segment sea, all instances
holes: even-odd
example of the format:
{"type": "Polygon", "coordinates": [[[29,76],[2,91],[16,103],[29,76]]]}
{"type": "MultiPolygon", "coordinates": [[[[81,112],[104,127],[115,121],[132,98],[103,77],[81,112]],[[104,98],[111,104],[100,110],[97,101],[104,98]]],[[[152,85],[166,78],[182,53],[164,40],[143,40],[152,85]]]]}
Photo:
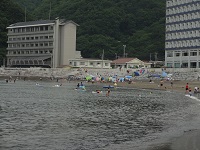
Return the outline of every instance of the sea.
{"type": "Polygon", "coordinates": [[[59,83],[53,81],[51,82],[40,81],[37,86],[35,81],[28,81],[18,80],[14,83],[13,81],[8,83],[4,80],[0,80],[0,149],[3,150],[155,150],[166,150],[170,149],[170,143],[187,131],[195,130],[200,128],[200,101],[198,97],[194,99],[186,96],[182,93],[171,91],[149,90],[124,87],[111,88],[110,96],[106,96],[106,90],[103,86],[103,84],[82,82],[87,90],[75,89],[78,82],[63,82],[61,87],[54,86],[59,83]],[[103,93],[92,93],[97,90],[101,90],[103,93]]]}

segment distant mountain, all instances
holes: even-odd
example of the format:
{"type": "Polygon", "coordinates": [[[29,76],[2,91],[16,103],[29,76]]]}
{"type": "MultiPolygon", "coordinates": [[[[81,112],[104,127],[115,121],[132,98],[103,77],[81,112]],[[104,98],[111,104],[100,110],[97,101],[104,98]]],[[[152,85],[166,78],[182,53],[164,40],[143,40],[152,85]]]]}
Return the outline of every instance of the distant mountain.
{"type": "Polygon", "coordinates": [[[100,58],[104,48],[105,54],[105,58],[110,59],[115,59],[116,55],[122,56],[124,52],[123,45],[126,45],[125,53],[128,53],[128,57],[137,57],[143,60],[149,60],[150,53],[158,53],[158,59],[164,59],[164,49],[165,27],[165,6],[166,0],[94,0],[13,0],[24,8],[24,6],[27,6],[27,10],[31,9],[30,14],[36,19],[48,19],[50,14],[51,19],[58,17],[69,20],[73,20],[80,25],[77,32],[77,50],[83,51],[82,52],[83,57],[87,57],[100,58]]]}

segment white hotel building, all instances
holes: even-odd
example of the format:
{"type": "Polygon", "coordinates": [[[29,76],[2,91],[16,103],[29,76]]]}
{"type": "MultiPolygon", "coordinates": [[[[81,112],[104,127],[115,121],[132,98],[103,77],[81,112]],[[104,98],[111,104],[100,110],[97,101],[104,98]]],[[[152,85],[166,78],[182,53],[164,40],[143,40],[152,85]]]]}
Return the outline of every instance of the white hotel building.
{"type": "Polygon", "coordinates": [[[165,51],[165,64],[167,67],[184,68],[200,68],[200,0],[166,0],[166,30],[165,51]]]}
{"type": "Polygon", "coordinates": [[[62,66],[69,65],[69,59],[80,58],[81,55],[79,51],[76,51],[76,30],[79,25],[72,21],[71,20],[67,21],[56,18],[56,20],[44,20],[24,22],[14,23],[7,27],[8,31],[8,39],[7,44],[8,42],[7,53],[7,66],[10,67],[49,67],[54,68],[62,66]]]}

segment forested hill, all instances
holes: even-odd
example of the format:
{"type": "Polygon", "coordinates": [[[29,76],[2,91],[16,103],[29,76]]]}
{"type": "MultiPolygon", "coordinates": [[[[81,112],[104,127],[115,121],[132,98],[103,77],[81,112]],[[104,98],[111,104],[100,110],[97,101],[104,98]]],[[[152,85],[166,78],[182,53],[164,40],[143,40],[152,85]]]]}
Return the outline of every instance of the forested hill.
{"type": "Polygon", "coordinates": [[[116,53],[119,57],[123,55],[123,45],[126,45],[126,53],[128,53],[128,57],[137,57],[143,60],[149,60],[150,53],[158,52],[158,58],[163,60],[164,56],[164,48],[165,26],[165,4],[166,0],[94,0],[12,0],[20,4],[21,7],[27,6],[27,13],[34,16],[34,19],[48,19],[50,10],[51,10],[51,19],[58,17],[63,19],[72,20],[79,24],[77,35],[77,50],[83,51],[82,52],[83,57],[101,58],[100,57],[104,48],[105,54],[105,58],[110,59],[115,59],[116,53]]]}
{"type": "MultiPolygon", "coordinates": [[[[24,16],[24,11],[19,5],[15,4],[10,0],[0,0],[0,65],[2,65],[3,61],[3,59],[5,59],[7,44],[7,31],[6,27],[11,24],[17,22],[24,21],[25,17],[24,16]]],[[[27,19],[32,19],[28,17],[27,17],[27,19]]]]}

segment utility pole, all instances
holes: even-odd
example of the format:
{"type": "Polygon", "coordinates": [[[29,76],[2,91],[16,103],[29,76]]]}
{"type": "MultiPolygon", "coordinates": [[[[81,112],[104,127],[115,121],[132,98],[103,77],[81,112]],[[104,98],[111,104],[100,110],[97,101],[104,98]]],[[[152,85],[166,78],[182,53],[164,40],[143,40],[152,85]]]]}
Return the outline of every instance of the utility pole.
{"type": "Polygon", "coordinates": [[[103,48],[102,59],[102,68],[103,70],[103,66],[104,54],[104,50],[103,48]]]}
{"type": "Polygon", "coordinates": [[[50,1],[50,5],[49,16],[49,20],[51,20],[51,3],[50,1]]]}
{"type": "Polygon", "coordinates": [[[157,54],[159,53],[155,52],[155,61],[157,61],[157,54]]]}
{"type": "Polygon", "coordinates": [[[26,6],[25,8],[25,23],[26,21],[26,6]]]}
{"type": "Polygon", "coordinates": [[[151,60],[151,52],[150,54],[150,62],[151,60]]]}
{"type": "Polygon", "coordinates": [[[123,45],[123,55],[124,59],[126,56],[125,52],[126,46],[127,45],[123,45]]]}

